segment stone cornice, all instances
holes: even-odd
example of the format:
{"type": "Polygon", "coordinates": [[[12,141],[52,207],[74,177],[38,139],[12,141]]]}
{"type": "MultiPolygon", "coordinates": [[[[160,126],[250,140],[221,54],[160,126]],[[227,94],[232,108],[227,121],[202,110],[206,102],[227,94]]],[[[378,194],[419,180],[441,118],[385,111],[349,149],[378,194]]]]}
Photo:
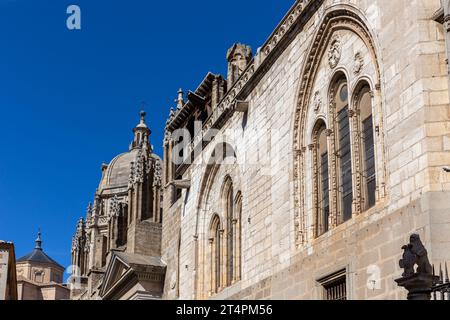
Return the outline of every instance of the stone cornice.
{"type": "MultiPolygon", "coordinates": [[[[203,138],[210,129],[220,129],[233,114],[236,110],[236,102],[245,100],[257,84],[270,68],[279,56],[301,30],[304,25],[322,4],[324,0],[297,0],[282,20],[268,39],[263,45],[258,53],[250,62],[239,78],[227,92],[221,101],[203,125],[202,131],[191,140],[191,144],[187,148],[186,153],[189,154],[198,146],[203,143],[203,147],[210,142],[204,143],[203,138]]],[[[186,165],[181,167],[187,168],[186,165]]]]}

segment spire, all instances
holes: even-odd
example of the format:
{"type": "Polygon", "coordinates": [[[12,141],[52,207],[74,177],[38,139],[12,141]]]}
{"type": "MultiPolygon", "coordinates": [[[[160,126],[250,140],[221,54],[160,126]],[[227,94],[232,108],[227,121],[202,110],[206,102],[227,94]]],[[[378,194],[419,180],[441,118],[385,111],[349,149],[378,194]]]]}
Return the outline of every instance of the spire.
{"type": "Polygon", "coordinates": [[[35,249],[40,250],[42,250],[42,244],[41,233],[40,228],[39,228],[36,240],[35,241],[36,245],[35,249]]]}
{"type": "Polygon", "coordinates": [[[140,114],[140,123],[133,129],[134,135],[134,139],[130,146],[130,150],[137,148],[145,148],[150,149],[149,143],[149,139],[151,132],[149,128],[147,126],[145,121],[146,113],[145,111],[141,111],[140,114]]]}

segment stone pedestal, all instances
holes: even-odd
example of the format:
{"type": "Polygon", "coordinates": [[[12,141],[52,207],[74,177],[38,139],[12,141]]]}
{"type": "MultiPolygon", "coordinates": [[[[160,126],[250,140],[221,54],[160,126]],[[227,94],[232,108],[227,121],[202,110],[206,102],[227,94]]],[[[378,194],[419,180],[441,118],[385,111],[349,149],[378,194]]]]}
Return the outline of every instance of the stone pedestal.
{"type": "Polygon", "coordinates": [[[435,281],[438,280],[438,277],[430,274],[421,274],[417,273],[413,275],[408,277],[403,277],[395,280],[399,287],[404,287],[408,292],[407,300],[431,300],[431,289],[435,281]]]}

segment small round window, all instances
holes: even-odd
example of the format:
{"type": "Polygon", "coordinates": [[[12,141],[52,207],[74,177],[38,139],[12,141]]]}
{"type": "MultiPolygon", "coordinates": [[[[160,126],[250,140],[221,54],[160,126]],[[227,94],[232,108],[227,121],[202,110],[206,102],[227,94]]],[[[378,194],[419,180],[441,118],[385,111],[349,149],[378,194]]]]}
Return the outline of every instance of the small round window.
{"type": "Polygon", "coordinates": [[[348,99],[348,88],[347,84],[345,84],[341,87],[340,92],[340,98],[342,102],[346,102],[348,99]]]}

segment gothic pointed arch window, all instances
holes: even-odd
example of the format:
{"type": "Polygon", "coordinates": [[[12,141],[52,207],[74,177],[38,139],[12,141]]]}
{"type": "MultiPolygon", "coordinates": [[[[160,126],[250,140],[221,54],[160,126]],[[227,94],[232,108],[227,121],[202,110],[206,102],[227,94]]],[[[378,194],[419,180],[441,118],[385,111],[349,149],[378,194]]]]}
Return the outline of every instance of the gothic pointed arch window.
{"type": "Polygon", "coordinates": [[[349,94],[347,80],[343,75],[335,83],[332,92],[334,111],[332,116],[335,120],[335,147],[336,165],[337,193],[338,202],[337,205],[337,224],[342,223],[352,218],[353,199],[352,164],[351,141],[350,137],[349,94]]]}
{"type": "Polygon", "coordinates": [[[225,285],[229,286],[240,280],[241,276],[241,231],[242,199],[241,191],[235,191],[233,182],[229,176],[226,176],[222,191],[222,199],[225,221],[225,236],[226,244],[225,242],[226,257],[226,273],[225,285]]]}
{"type": "Polygon", "coordinates": [[[357,97],[357,108],[359,116],[359,133],[361,152],[360,152],[362,179],[362,185],[361,199],[362,209],[366,210],[374,206],[376,201],[376,185],[375,154],[374,129],[372,111],[372,100],[370,88],[366,83],[359,91],[357,97]]]}
{"type": "Polygon", "coordinates": [[[234,276],[233,281],[236,282],[241,280],[241,254],[242,248],[241,250],[242,229],[241,225],[242,213],[242,195],[240,191],[238,191],[235,200],[235,206],[233,223],[234,235],[235,240],[234,241],[234,251],[233,274],[234,276]]]}
{"type": "Polygon", "coordinates": [[[235,232],[233,224],[234,215],[233,213],[234,209],[233,186],[232,180],[228,178],[225,183],[225,186],[223,194],[224,200],[224,208],[226,220],[226,255],[227,259],[226,264],[227,275],[226,280],[226,285],[230,286],[234,277],[234,252],[235,232]]]}
{"type": "Polygon", "coordinates": [[[215,214],[212,219],[211,223],[209,243],[210,247],[210,258],[211,256],[210,266],[211,270],[210,275],[210,289],[211,293],[218,293],[221,287],[222,273],[222,266],[221,268],[222,260],[222,233],[221,224],[219,216],[215,214]]]}
{"type": "Polygon", "coordinates": [[[319,120],[314,127],[313,136],[313,156],[314,178],[313,180],[315,192],[315,236],[317,237],[323,234],[329,230],[330,201],[329,200],[329,163],[328,159],[329,155],[328,151],[327,130],[324,121],[319,120]]]}

